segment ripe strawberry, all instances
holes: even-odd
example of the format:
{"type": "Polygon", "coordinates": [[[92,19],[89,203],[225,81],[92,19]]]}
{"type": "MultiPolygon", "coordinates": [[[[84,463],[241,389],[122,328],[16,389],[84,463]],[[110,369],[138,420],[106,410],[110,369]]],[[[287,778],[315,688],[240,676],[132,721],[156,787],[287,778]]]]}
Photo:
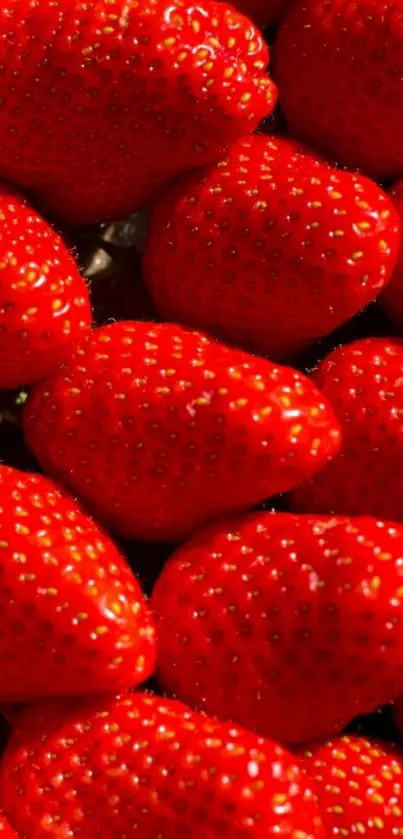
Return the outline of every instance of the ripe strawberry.
{"type": "Polygon", "coordinates": [[[267,354],[272,358],[288,359],[318,338],[332,331],[371,301],[390,278],[397,259],[400,239],[399,218],[389,199],[377,185],[361,177],[336,171],[290,140],[258,135],[238,141],[225,158],[202,173],[192,174],[168,190],[157,203],[152,217],[149,240],[144,262],[146,280],[159,312],[165,318],[208,330],[225,339],[267,354]]]}
{"type": "Polygon", "coordinates": [[[275,63],[275,77],[278,84],[282,107],[293,136],[334,157],[337,161],[354,169],[359,168],[376,179],[385,180],[403,174],[403,112],[400,106],[403,95],[403,77],[401,66],[403,0],[294,0],[284,18],[276,40],[275,63]]]}
{"type": "Polygon", "coordinates": [[[336,518],[260,512],[212,524],[177,551],[165,567],[155,587],[151,603],[156,616],[159,642],[157,673],[162,688],[192,706],[252,729],[283,743],[298,743],[339,731],[356,715],[369,712],[395,697],[403,688],[403,625],[400,620],[403,603],[403,527],[366,518],[336,518]]]}
{"type": "Polygon", "coordinates": [[[403,342],[394,338],[371,338],[354,342],[331,352],[313,375],[313,380],[333,406],[343,430],[343,443],[339,455],[314,478],[296,489],[292,497],[292,507],[297,510],[327,513],[365,514],[398,521],[403,520],[403,478],[399,467],[403,454],[403,342]]]}
{"type": "Polygon", "coordinates": [[[276,88],[264,73],[269,53],[260,32],[230,6],[208,0],[145,0],[141,1],[109,0],[40,0],[10,0],[0,13],[0,109],[0,175],[31,191],[45,208],[63,220],[75,224],[118,218],[143,207],[162,185],[180,173],[210,161],[237,138],[250,131],[275,107],[276,88]]]}
{"type": "Polygon", "coordinates": [[[403,811],[402,807],[403,787],[403,753],[389,744],[375,742],[362,737],[345,736],[328,742],[314,744],[305,750],[303,764],[317,794],[326,837],[330,839],[337,837],[364,836],[368,839],[389,839],[403,835],[403,811]]]}
{"type": "Polygon", "coordinates": [[[0,466],[0,613],[2,617],[0,644],[0,703],[22,702],[50,695],[71,695],[119,689],[140,683],[151,674],[154,663],[154,627],[138,583],[113,543],[78,506],[76,502],[46,478],[0,466]]]}
{"type": "Polygon", "coordinates": [[[231,839],[266,839],[279,836],[289,839],[323,839],[324,835],[315,797],[295,758],[276,744],[260,739],[253,734],[191,712],[179,703],[136,693],[116,698],[102,697],[83,702],[42,703],[22,714],[2,762],[0,773],[2,805],[11,823],[25,839],[36,839],[40,836],[64,837],[81,835],[89,839],[120,839],[124,837],[171,839],[217,839],[223,835],[231,839]]]}
{"type": "Polygon", "coordinates": [[[295,485],[321,467],[337,451],[340,441],[338,425],[316,389],[302,374],[221,345],[196,332],[188,332],[175,325],[123,321],[94,330],[72,354],[66,365],[33,391],[25,407],[24,420],[26,439],[45,471],[72,488],[107,526],[126,537],[149,541],[180,540],[205,521],[221,511],[244,508],[295,485]]]}
{"type": "MultiPolygon", "coordinates": [[[[403,329],[403,242],[402,240],[398,260],[390,282],[387,285],[380,297],[379,302],[382,308],[389,318],[399,329],[403,329]]],[[[390,191],[390,196],[398,213],[401,223],[403,218],[403,180],[396,183],[390,191]]]]}
{"type": "Polygon", "coordinates": [[[4,185],[0,186],[0,390],[16,388],[38,380],[50,373],[62,358],[70,344],[80,339],[91,323],[91,311],[87,289],[71,254],[58,234],[29,205],[23,197],[4,185]]]}
{"type": "Polygon", "coordinates": [[[10,826],[3,816],[0,815],[0,835],[1,839],[18,839],[15,833],[10,826]]]}

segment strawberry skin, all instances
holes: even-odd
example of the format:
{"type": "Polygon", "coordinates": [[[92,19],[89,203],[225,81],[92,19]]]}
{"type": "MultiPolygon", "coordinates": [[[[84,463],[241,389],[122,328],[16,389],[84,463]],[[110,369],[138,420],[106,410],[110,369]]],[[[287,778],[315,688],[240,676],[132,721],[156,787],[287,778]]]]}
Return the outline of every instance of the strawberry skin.
{"type": "Polygon", "coordinates": [[[403,95],[403,77],[401,66],[403,0],[294,0],[284,18],[276,40],[275,59],[275,76],[284,113],[292,135],[335,158],[337,162],[362,171],[379,180],[391,179],[403,173],[403,112],[400,106],[403,95]]]}
{"type": "Polygon", "coordinates": [[[98,518],[124,537],[145,540],[181,540],[202,523],[219,512],[245,508],[292,487],[324,465],[338,449],[340,441],[338,425],[319,392],[304,375],[216,343],[200,333],[186,331],[175,325],[125,321],[94,330],[72,354],[65,366],[34,389],[24,409],[25,438],[44,470],[72,489],[98,518]]]}
{"type": "MultiPolygon", "coordinates": [[[[396,266],[391,279],[379,299],[379,303],[385,313],[391,321],[399,330],[403,330],[403,243],[402,241],[396,266]]],[[[396,183],[390,191],[390,197],[399,215],[400,222],[402,222],[403,216],[403,180],[396,183]]]]}
{"type": "Polygon", "coordinates": [[[11,828],[5,818],[0,815],[0,835],[1,839],[18,839],[15,833],[11,828]]]}
{"type": "Polygon", "coordinates": [[[249,20],[239,15],[231,6],[208,0],[175,0],[169,3],[164,0],[114,0],[61,0],[55,1],[10,0],[0,11],[0,62],[2,69],[0,87],[0,175],[32,192],[41,205],[61,220],[75,225],[122,217],[143,207],[162,185],[180,173],[214,160],[227,145],[251,130],[274,108],[277,89],[264,73],[269,54],[262,36],[249,20]]]}
{"type": "Polygon", "coordinates": [[[307,747],[302,756],[303,764],[318,797],[321,814],[327,839],[364,835],[368,839],[387,839],[403,835],[403,812],[402,808],[403,786],[403,753],[387,743],[381,743],[355,736],[346,736],[307,747]]]}
{"type": "Polygon", "coordinates": [[[191,712],[179,703],[141,694],[114,698],[103,697],[83,702],[41,703],[22,714],[2,761],[0,772],[1,798],[6,816],[25,839],[36,839],[41,835],[57,838],[82,835],[89,839],[120,839],[131,836],[141,839],[180,839],[185,836],[194,839],[219,839],[223,834],[230,839],[268,839],[280,836],[286,839],[325,839],[314,795],[296,758],[280,747],[253,734],[191,712]]]}
{"type": "Polygon", "coordinates": [[[126,688],[142,682],[152,673],[155,654],[154,625],[138,583],[117,548],[68,495],[45,477],[0,466],[0,610],[2,617],[0,644],[0,702],[22,702],[53,695],[71,695],[126,688]]]}
{"type": "Polygon", "coordinates": [[[403,686],[403,626],[400,619],[403,603],[403,527],[367,518],[324,517],[259,512],[211,524],[178,550],[165,567],[156,584],[150,604],[156,617],[159,640],[157,673],[162,689],[196,708],[244,726],[283,743],[298,743],[340,731],[354,716],[371,711],[398,695],[403,686]]]}
{"type": "Polygon", "coordinates": [[[71,254],[58,234],[50,226],[27,202],[23,197],[4,185],[0,185],[0,390],[13,389],[36,381],[50,373],[62,358],[72,343],[78,341],[91,324],[91,310],[87,288],[71,254]]]}
{"type": "Polygon", "coordinates": [[[397,521],[403,520],[403,483],[399,465],[403,457],[403,343],[394,338],[369,338],[336,349],[327,356],[313,376],[313,380],[333,406],[343,431],[343,442],[339,455],[316,476],[296,489],[291,500],[293,509],[309,512],[357,514],[366,514],[397,521]]]}
{"type": "Polygon", "coordinates": [[[378,186],[367,179],[345,172],[338,172],[293,141],[261,135],[240,139],[223,159],[201,173],[194,173],[169,189],[155,205],[144,262],[145,278],[158,310],[164,318],[207,330],[226,340],[268,355],[273,359],[288,360],[318,338],[332,331],[369,303],[389,280],[397,260],[400,240],[400,219],[390,200],[378,186]]]}

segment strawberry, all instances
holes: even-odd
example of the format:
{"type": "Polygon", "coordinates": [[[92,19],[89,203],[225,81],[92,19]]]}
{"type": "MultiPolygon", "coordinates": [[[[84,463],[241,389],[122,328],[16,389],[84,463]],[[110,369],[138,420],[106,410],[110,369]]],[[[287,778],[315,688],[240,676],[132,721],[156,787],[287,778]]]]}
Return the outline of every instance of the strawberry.
{"type": "Polygon", "coordinates": [[[192,174],[168,190],[156,204],[152,215],[149,239],[144,261],[145,278],[160,314],[166,319],[209,330],[224,339],[279,359],[289,359],[319,337],[332,331],[371,301],[390,278],[397,259],[400,237],[399,218],[390,200],[377,185],[364,178],[337,171],[290,140],[259,135],[240,140],[221,161],[201,173],[192,174]]]}
{"type": "Polygon", "coordinates": [[[72,498],[45,477],[0,466],[0,613],[2,617],[0,644],[0,703],[29,701],[49,695],[71,695],[119,689],[140,683],[151,674],[154,663],[154,627],[138,583],[113,543],[80,508],[72,498]]]}
{"type": "Polygon", "coordinates": [[[403,173],[403,112],[401,105],[403,94],[403,77],[401,66],[403,0],[295,0],[285,15],[277,37],[275,53],[275,76],[284,113],[293,136],[332,156],[341,164],[360,169],[376,179],[387,180],[403,173]]]}
{"type": "Polygon", "coordinates": [[[218,522],[203,530],[173,555],[156,583],[151,602],[156,617],[159,642],[157,674],[162,688],[192,706],[252,729],[279,742],[294,744],[340,731],[355,715],[368,713],[403,692],[403,625],[400,619],[403,606],[403,527],[369,518],[302,516],[285,513],[258,512],[218,522]]]}
{"type": "MultiPolygon", "coordinates": [[[[396,266],[391,279],[379,299],[380,305],[393,324],[394,324],[401,330],[403,327],[403,243],[402,241],[396,266]]],[[[390,196],[397,211],[401,222],[403,218],[403,180],[396,183],[390,191],[390,196]]]]}
{"type": "Polygon", "coordinates": [[[346,736],[326,742],[313,744],[304,751],[303,764],[318,797],[327,839],[364,835],[368,839],[389,839],[403,835],[403,811],[401,806],[403,794],[403,753],[387,743],[381,743],[355,736],[346,736]]]}
{"type": "Polygon", "coordinates": [[[10,826],[3,816],[0,815],[0,835],[1,839],[18,839],[15,833],[10,826]]]}
{"type": "Polygon", "coordinates": [[[336,349],[327,356],[313,376],[313,380],[333,406],[343,429],[343,443],[339,455],[315,477],[298,488],[292,496],[292,507],[296,510],[326,513],[366,514],[399,521],[403,519],[403,480],[399,467],[403,452],[403,342],[393,338],[369,338],[336,349]]]}
{"type": "Polygon", "coordinates": [[[250,131],[275,107],[276,88],[264,73],[269,53],[260,32],[229,5],[211,1],[168,0],[89,0],[83,4],[82,0],[9,0],[0,13],[0,110],[0,175],[31,191],[46,209],[68,223],[79,224],[121,217],[143,207],[162,185],[180,173],[210,161],[237,138],[250,131]]]}
{"type": "Polygon", "coordinates": [[[0,186],[0,390],[16,388],[38,380],[49,374],[62,358],[69,346],[80,338],[91,324],[91,311],[87,289],[71,254],[60,237],[23,197],[4,185],[0,186]]]}
{"type": "Polygon", "coordinates": [[[340,440],[338,426],[318,391],[302,374],[216,343],[200,333],[186,331],[175,325],[134,322],[114,323],[93,331],[72,354],[64,366],[32,391],[23,416],[26,439],[45,471],[72,488],[101,520],[122,536],[149,541],[178,541],[219,512],[246,507],[293,486],[322,466],[337,451],[340,440]]]}
{"type": "Polygon", "coordinates": [[[260,739],[253,734],[191,712],[179,703],[136,693],[115,698],[103,697],[80,702],[40,703],[21,715],[0,769],[1,801],[10,822],[24,838],[84,836],[88,839],[121,839],[125,837],[169,839],[219,839],[223,834],[230,839],[267,839],[279,836],[289,839],[325,839],[315,797],[295,758],[276,744],[260,739]]]}

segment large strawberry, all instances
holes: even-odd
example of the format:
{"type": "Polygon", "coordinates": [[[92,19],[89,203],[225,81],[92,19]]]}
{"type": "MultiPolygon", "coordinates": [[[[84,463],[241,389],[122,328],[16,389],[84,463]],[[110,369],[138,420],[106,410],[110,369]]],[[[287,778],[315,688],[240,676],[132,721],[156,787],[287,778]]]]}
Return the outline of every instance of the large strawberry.
{"type": "Polygon", "coordinates": [[[379,187],[367,179],[344,172],[338,172],[293,142],[279,137],[254,136],[239,141],[222,160],[200,173],[192,174],[168,190],[156,204],[152,217],[148,244],[145,257],[145,276],[157,307],[164,318],[208,330],[227,340],[266,353],[272,358],[288,359],[319,337],[332,331],[371,301],[389,280],[397,259],[400,237],[400,222],[392,203],[379,187]]]}
{"type": "Polygon", "coordinates": [[[296,758],[280,747],[253,734],[191,712],[179,703],[141,694],[101,698],[82,702],[41,703],[20,716],[0,769],[0,800],[11,823],[25,839],[38,839],[43,836],[58,839],[81,835],[89,839],[122,839],[129,836],[138,839],[218,839],[224,835],[230,839],[322,839],[324,835],[316,800],[296,758]]]}
{"type": "Polygon", "coordinates": [[[0,835],[1,839],[18,839],[15,833],[10,826],[3,816],[0,815],[0,835]]]}
{"type": "Polygon", "coordinates": [[[76,502],[46,478],[1,466],[0,471],[0,603],[1,624],[0,645],[0,702],[21,702],[51,695],[70,695],[120,689],[140,683],[151,674],[154,663],[154,626],[138,583],[113,543],[80,508],[76,502]]]}
{"type": "Polygon", "coordinates": [[[386,180],[403,173],[403,111],[401,107],[403,96],[403,76],[401,68],[403,0],[298,0],[294,0],[284,18],[277,38],[275,56],[275,75],[284,112],[293,136],[334,157],[338,162],[363,171],[377,179],[386,180]]]}
{"type": "Polygon", "coordinates": [[[158,189],[177,174],[210,161],[237,138],[252,130],[273,108],[277,91],[264,72],[269,54],[260,32],[230,6],[209,0],[144,0],[140,1],[112,0],[40,0],[9,0],[0,11],[0,175],[32,191],[43,206],[63,220],[76,224],[123,216],[143,206],[158,189]]]}
{"type": "Polygon", "coordinates": [[[399,467],[403,456],[403,344],[398,339],[372,338],[354,342],[331,352],[313,375],[313,380],[333,406],[343,430],[343,443],[340,452],[331,465],[293,492],[292,507],[297,510],[327,513],[368,514],[390,519],[403,520],[403,477],[399,467]]]}
{"type": "Polygon", "coordinates": [[[25,406],[24,425],[28,443],[45,470],[73,489],[99,518],[125,537],[149,540],[182,540],[197,526],[219,512],[246,507],[293,486],[323,466],[339,447],[339,428],[320,393],[302,374],[216,343],[200,333],[186,331],[175,325],[122,321],[96,330],[74,351],[65,366],[36,388],[25,406]]]}
{"type": "Polygon", "coordinates": [[[381,743],[355,736],[345,736],[327,742],[315,743],[303,752],[303,765],[318,796],[319,805],[327,839],[362,836],[366,839],[389,839],[403,835],[403,753],[387,743],[381,743]]]}
{"type": "MultiPolygon", "coordinates": [[[[391,321],[402,331],[403,325],[403,240],[401,244],[397,263],[391,279],[379,299],[379,303],[391,321]]],[[[403,218],[403,180],[399,180],[390,191],[390,196],[398,213],[401,223],[403,218]]]]}
{"type": "Polygon", "coordinates": [[[91,324],[91,311],[86,285],[78,270],[73,257],[60,237],[40,215],[31,207],[23,197],[6,186],[0,184],[0,390],[15,388],[36,381],[50,373],[72,343],[79,340],[91,324]]]}
{"type": "Polygon", "coordinates": [[[209,525],[175,553],[156,582],[151,604],[156,616],[159,637],[158,675],[162,688],[191,705],[224,719],[229,719],[283,743],[298,743],[341,730],[353,716],[371,711],[397,695],[403,687],[403,626],[400,619],[403,605],[403,528],[369,518],[336,518],[259,512],[209,525]]]}

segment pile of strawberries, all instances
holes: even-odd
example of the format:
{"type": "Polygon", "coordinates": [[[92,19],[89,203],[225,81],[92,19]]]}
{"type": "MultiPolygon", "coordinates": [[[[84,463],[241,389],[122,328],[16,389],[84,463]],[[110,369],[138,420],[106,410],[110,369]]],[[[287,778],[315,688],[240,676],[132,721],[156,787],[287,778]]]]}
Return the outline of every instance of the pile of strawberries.
{"type": "Polygon", "coordinates": [[[403,337],[403,0],[237,0],[235,8],[217,0],[5,0],[0,13],[0,708],[4,720],[0,764],[0,839],[394,839],[403,833],[403,337]],[[114,282],[102,299],[97,278],[98,245],[106,261],[119,258],[124,284],[114,282]],[[375,713],[382,723],[376,729],[365,716],[375,713]],[[135,225],[132,248],[124,241],[135,225]]]}

